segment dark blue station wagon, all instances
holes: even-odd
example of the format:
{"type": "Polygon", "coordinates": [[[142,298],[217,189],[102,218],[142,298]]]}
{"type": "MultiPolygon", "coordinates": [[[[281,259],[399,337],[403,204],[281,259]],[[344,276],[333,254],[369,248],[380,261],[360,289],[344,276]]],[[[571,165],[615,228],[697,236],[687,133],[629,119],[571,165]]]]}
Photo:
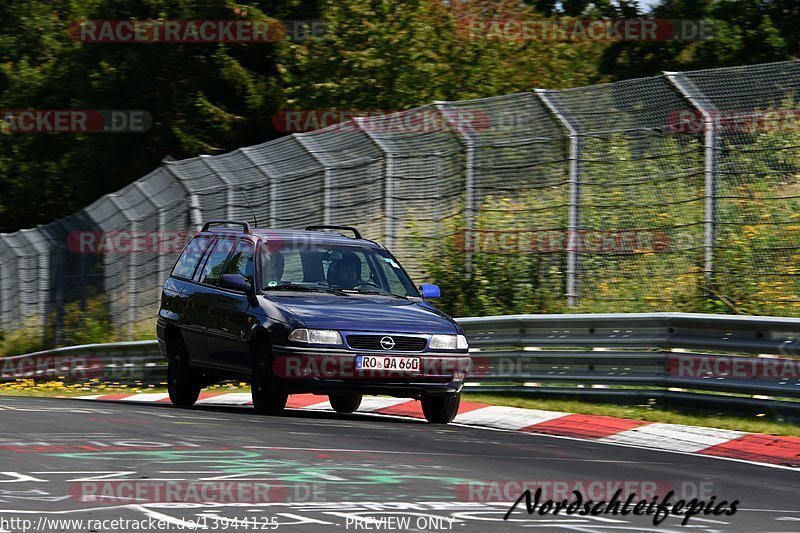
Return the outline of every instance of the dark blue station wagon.
{"type": "Polygon", "coordinates": [[[439,287],[423,284],[417,289],[395,257],[382,245],[363,238],[356,229],[342,226],[309,226],[305,231],[252,229],[248,223],[235,221],[209,221],[183,251],[163,289],[157,332],[161,351],[168,361],[168,393],[174,406],[191,406],[197,401],[201,388],[217,382],[231,380],[250,381],[254,408],[258,413],[276,415],[284,411],[289,394],[310,393],[327,395],[334,410],[342,414],[356,412],[364,395],[386,395],[419,399],[428,422],[449,423],[457,413],[464,380],[471,364],[467,342],[459,325],[425,300],[439,296],[439,287]],[[330,230],[352,232],[353,238],[330,230]]]}

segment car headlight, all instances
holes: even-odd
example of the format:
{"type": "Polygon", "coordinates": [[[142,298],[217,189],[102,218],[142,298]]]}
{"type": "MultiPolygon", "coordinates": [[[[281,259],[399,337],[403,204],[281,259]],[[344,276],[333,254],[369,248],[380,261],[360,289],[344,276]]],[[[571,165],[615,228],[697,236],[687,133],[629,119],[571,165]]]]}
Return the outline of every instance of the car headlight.
{"type": "Polygon", "coordinates": [[[457,338],[457,349],[460,350],[467,350],[469,349],[469,345],[467,340],[465,336],[463,335],[458,335],[457,338]]]}
{"type": "Polygon", "coordinates": [[[432,335],[429,344],[429,349],[460,350],[464,350],[468,349],[468,344],[464,335],[432,335]]]}
{"type": "Polygon", "coordinates": [[[289,340],[302,343],[315,344],[342,345],[342,338],[338,331],[334,330],[323,330],[299,328],[292,331],[289,336],[289,340]]]}

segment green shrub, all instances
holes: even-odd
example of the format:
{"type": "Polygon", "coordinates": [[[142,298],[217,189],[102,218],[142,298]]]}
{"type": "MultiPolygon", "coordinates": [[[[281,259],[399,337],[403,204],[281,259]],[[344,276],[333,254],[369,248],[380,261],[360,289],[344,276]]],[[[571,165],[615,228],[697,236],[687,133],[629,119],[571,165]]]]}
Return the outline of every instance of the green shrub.
{"type": "Polygon", "coordinates": [[[23,326],[5,335],[0,343],[0,356],[9,356],[25,354],[40,351],[47,348],[44,333],[44,329],[38,322],[37,318],[31,318],[25,322],[23,326]]]}
{"type": "Polygon", "coordinates": [[[87,299],[85,309],[81,307],[80,302],[75,302],[65,305],[63,319],[63,330],[61,344],[65,346],[98,343],[105,343],[118,341],[118,337],[111,323],[107,306],[102,296],[87,299]]]}

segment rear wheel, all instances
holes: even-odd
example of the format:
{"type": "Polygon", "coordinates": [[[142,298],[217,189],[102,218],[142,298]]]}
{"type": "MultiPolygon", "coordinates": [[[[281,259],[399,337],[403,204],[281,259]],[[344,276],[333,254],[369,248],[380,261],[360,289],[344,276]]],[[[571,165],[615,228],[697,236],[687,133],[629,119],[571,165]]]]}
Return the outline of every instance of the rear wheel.
{"type": "Polygon", "coordinates": [[[274,416],[281,415],[289,398],[285,387],[273,373],[271,361],[271,351],[268,344],[263,344],[257,347],[251,381],[251,390],[254,409],[257,413],[274,416]]]}
{"type": "Polygon", "coordinates": [[[423,397],[421,401],[423,413],[426,419],[429,423],[442,424],[446,424],[452,421],[457,414],[460,403],[460,393],[452,395],[423,397]]]}
{"type": "Polygon", "coordinates": [[[349,414],[355,412],[360,405],[363,397],[361,394],[329,394],[329,401],[334,411],[340,414],[349,414]]]}
{"type": "Polygon", "coordinates": [[[168,391],[170,400],[173,405],[183,407],[189,407],[195,404],[200,395],[201,386],[195,374],[192,370],[190,364],[190,358],[182,338],[177,338],[170,344],[170,356],[168,364],[168,391]]]}

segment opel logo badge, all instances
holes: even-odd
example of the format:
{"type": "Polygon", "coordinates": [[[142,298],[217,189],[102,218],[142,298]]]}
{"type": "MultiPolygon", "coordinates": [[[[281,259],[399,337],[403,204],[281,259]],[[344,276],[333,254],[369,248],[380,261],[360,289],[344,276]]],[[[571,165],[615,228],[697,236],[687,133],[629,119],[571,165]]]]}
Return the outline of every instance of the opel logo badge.
{"type": "Polygon", "coordinates": [[[391,350],[395,345],[395,341],[391,338],[392,337],[386,336],[382,338],[381,337],[380,343],[381,347],[385,350],[391,350]]]}

